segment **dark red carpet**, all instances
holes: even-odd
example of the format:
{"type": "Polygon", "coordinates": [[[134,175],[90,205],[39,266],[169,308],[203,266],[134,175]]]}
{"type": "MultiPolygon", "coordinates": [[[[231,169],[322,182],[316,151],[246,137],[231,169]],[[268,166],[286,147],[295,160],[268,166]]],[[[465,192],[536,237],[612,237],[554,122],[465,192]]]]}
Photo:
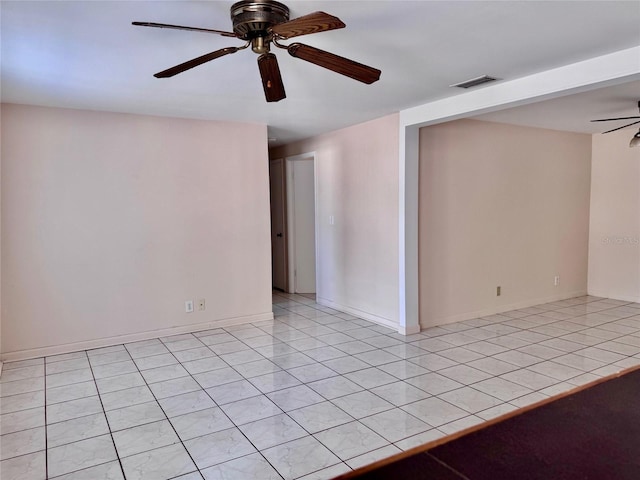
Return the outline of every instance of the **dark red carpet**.
{"type": "Polygon", "coordinates": [[[589,387],[436,446],[409,455],[401,454],[390,463],[383,461],[338,478],[356,478],[360,480],[396,479],[453,480],[500,480],[504,479],[531,480],[640,480],[640,369],[632,371],[589,387]]]}

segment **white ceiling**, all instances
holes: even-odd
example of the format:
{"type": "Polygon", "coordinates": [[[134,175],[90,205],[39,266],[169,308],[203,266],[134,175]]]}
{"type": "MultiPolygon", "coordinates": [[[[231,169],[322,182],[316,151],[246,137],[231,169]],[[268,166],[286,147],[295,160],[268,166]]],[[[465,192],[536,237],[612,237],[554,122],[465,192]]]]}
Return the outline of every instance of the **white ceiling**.
{"type": "MultiPolygon", "coordinates": [[[[211,62],[169,79],[154,79],[156,72],[217,49],[242,43],[233,39],[202,33],[131,26],[131,21],[149,21],[230,30],[229,2],[213,1],[1,1],[2,76],[1,95],[4,102],[267,124],[276,145],[322,133],[463,92],[447,85],[488,73],[506,81],[640,44],[640,1],[611,1],[288,1],[292,19],[319,9],[340,17],[348,28],[302,37],[298,40],[381,69],[381,81],[368,86],[289,56],[285,51],[276,50],[288,98],[268,105],[264,99],[255,56],[249,49],[211,62]]],[[[640,97],[637,83],[619,87],[624,102],[593,92],[581,100],[559,99],[564,114],[550,113],[552,101],[523,107],[536,126],[589,132],[598,131],[584,119],[638,113],[634,102],[627,106],[627,99],[640,97]]],[[[497,112],[481,118],[517,123],[520,113],[497,112]]]]}
{"type": "MultiPolygon", "coordinates": [[[[640,116],[638,105],[640,98],[640,81],[636,81],[605,88],[563,97],[499,111],[474,117],[477,119],[503,123],[583,133],[598,133],[624,126],[640,119],[605,122],[589,122],[596,119],[640,116]]],[[[630,127],[630,137],[637,131],[640,124],[630,127]]]]}

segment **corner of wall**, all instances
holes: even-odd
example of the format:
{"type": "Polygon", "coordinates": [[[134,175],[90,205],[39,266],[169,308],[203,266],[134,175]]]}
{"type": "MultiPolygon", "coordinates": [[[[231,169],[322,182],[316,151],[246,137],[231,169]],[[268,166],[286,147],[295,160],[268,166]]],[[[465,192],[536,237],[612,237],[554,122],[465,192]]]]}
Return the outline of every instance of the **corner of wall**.
{"type": "Polygon", "coordinates": [[[640,303],[640,148],[628,148],[633,129],[625,129],[605,135],[592,135],[591,188],[589,236],[588,291],[590,295],[640,303]]]}

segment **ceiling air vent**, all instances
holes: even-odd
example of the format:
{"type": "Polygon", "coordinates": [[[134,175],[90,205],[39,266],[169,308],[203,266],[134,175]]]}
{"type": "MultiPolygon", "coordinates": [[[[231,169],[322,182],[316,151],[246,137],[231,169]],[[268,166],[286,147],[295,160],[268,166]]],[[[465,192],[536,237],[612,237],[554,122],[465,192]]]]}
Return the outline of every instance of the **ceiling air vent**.
{"type": "Polygon", "coordinates": [[[449,86],[452,87],[457,87],[465,89],[478,86],[487,83],[496,81],[498,78],[486,75],[478,77],[462,82],[455,84],[449,86]]]}

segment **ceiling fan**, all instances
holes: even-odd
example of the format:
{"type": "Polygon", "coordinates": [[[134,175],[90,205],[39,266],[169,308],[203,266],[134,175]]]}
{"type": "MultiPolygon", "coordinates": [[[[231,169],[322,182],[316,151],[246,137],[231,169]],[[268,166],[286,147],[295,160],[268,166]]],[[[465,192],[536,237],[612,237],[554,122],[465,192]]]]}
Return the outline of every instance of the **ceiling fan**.
{"type": "MultiPolygon", "coordinates": [[[[630,117],[623,117],[615,118],[599,119],[591,120],[591,122],[605,122],[610,121],[631,120],[638,120],[633,122],[626,125],[609,130],[601,133],[604,134],[619,130],[640,123],[640,116],[634,116],[630,117]]],[[[640,112],[640,100],[637,105],[640,112]]]]}
{"type": "MultiPolygon", "coordinates": [[[[633,116],[631,117],[623,117],[615,118],[599,119],[591,120],[591,122],[605,122],[609,121],[632,120],[638,120],[633,122],[626,125],[609,130],[601,133],[605,134],[609,133],[635,125],[640,123],[640,116],[633,116]]],[[[632,138],[629,145],[629,148],[640,147],[640,128],[638,131],[632,138]]],[[[638,101],[638,108],[640,113],[640,101],[638,101]]]]}
{"type": "Polygon", "coordinates": [[[290,55],[367,84],[371,84],[379,79],[381,71],[371,67],[317,48],[297,42],[284,46],[280,41],[303,35],[344,28],[345,24],[339,18],[320,11],[289,20],[289,7],[274,0],[243,0],[233,4],[230,10],[233,27],[233,32],[193,27],[147,22],[131,22],[136,26],[176,29],[217,34],[226,37],[237,38],[247,42],[242,46],[223,48],[190,60],[155,74],[155,78],[167,78],[226,55],[235,53],[250,47],[258,56],[258,65],[267,102],[276,102],[286,97],[277,58],[270,50],[271,45],[288,51],[290,55]]]}

